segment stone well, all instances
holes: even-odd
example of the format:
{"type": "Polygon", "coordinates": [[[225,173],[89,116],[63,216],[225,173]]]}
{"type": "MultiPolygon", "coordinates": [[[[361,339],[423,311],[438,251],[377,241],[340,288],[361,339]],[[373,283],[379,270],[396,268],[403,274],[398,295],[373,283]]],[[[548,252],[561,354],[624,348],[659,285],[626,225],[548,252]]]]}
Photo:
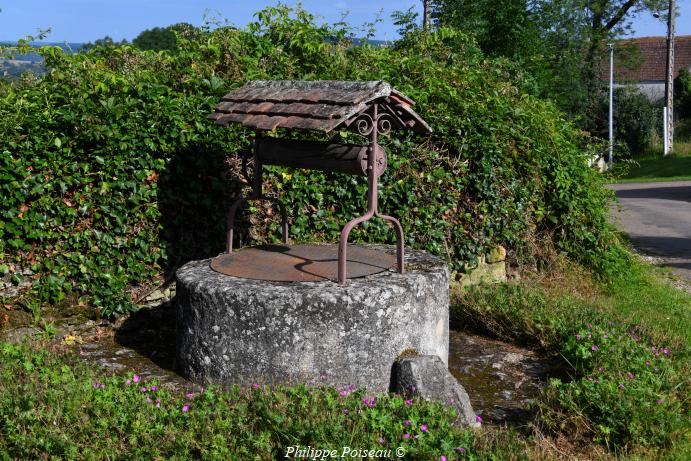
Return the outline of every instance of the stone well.
{"type": "Polygon", "coordinates": [[[443,261],[424,252],[411,251],[406,254],[406,273],[398,273],[391,270],[359,278],[349,279],[346,287],[331,281],[303,282],[274,282],[228,276],[212,270],[209,260],[191,261],[177,271],[177,324],[176,367],[185,377],[202,382],[225,384],[278,383],[314,380],[339,385],[352,385],[374,389],[389,389],[393,361],[408,348],[424,355],[436,355],[448,364],[448,317],[449,293],[448,268],[443,261]]]}

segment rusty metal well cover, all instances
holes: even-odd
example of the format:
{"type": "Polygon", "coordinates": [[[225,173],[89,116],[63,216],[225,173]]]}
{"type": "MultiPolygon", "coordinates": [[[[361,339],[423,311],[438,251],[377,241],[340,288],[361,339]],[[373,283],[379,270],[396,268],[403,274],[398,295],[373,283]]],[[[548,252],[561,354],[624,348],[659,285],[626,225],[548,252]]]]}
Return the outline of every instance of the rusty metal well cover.
{"type": "MultiPolygon", "coordinates": [[[[303,245],[270,245],[246,248],[232,253],[219,255],[211,261],[211,268],[220,273],[232,276],[258,280],[291,282],[337,280],[338,246],[329,244],[307,244],[303,245]]],[[[348,245],[347,260],[347,270],[348,278],[364,277],[388,270],[396,264],[396,256],[376,249],[353,245],[348,245]]]]}

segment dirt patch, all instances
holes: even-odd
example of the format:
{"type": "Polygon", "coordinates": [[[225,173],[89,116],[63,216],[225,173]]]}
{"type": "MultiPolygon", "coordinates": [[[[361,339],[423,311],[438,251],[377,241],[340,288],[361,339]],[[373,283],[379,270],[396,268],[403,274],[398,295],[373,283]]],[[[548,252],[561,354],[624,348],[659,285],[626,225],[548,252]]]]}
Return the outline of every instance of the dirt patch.
{"type": "Polygon", "coordinates": [[[530,405],[548,383],[549,377],[557,367],[554,359],[525,348],[518,347],[511,344],[470,333],[451,330],[450,334],[449,357],[449,369],[464,387],[468,393],[474,410],[488,423],[494,425],[519,427],[528,425],[533,420],[535,412],[530,405]]]}

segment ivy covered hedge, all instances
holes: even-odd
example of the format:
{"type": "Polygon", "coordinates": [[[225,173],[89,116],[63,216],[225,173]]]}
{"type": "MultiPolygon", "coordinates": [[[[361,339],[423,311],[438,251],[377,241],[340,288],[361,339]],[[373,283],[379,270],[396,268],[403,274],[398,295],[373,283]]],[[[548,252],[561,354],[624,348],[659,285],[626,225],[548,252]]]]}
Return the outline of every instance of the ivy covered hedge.
{"type": "MultiPolygon", "coordinates": [[[[0,86],[0,267],[6,272],[32,267],[34,291],[47,300],[58,303],[70,293],[87,296],[104,316],[117,316],[131,309],[139,289],[161,274],[168,275],[188,259],[212,256],[223,250],[226,209],[245,185],[239,175],[239,154],[250,148],[252,132],[241,128],[219,128],[205,118],[222,95],[252,79],[292,79],[385,80],[417,101],[416,109],[435,131],[429,138],[402,132],[380,141],[389,152],[389,166],[381,193],[381,208],[401,218],[409,245],[446,257],[456,269],[495,244],[505,244],[519,261],[531,260],[547,241],[579,260],[597,266],[606,260],[612,238],[606,223],[607,197],[598,174],[586,166],[588,140],[567,123],[553,106],[521,92],[522,76],[504,62],[484,58],[473,41],[461,32],[449,29],[411,35],[389,47],[355,46],[348,29],[316,24],[310,14],[281,7],[264,10],[247,29],[185,30],[178,37],[176,53],[143,51],[127,46],[97,48],[70,56],[53,46],[40,49],[50,70],[44,77],[0,86]]],[[[364,210],[365,180],[310,171],[273,168],[265,178],[267,190],[280,193],[291,207],[291,239],[336,241],[342,224],[364,210]]],[[[245,216],[244,241],[277,238],[279,223],[269,208],[245,216]]],[[[395,241],[394,233],[383,223],[374,221],[353,231],[354,241],[395,241]]],[[[358,141],[355,135],[342,133],[346,141],[358,141]]]]}

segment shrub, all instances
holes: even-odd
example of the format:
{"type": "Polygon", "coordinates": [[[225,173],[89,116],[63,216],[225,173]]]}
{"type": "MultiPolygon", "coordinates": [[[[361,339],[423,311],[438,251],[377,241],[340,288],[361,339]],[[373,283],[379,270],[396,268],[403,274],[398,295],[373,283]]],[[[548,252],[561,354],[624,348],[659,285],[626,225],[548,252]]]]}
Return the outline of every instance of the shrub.
{"type": "Polygon", "coordinates": [[[678,77],[674,80],[674,101],[675,107],[678,112],[680,117],[685,118],[691,118],[691,71],[687,68],[680,68],[678,77]]]}
{"type": "MultiPolygon", "coordinates": [[[[627,158],[633,155],[642,155],[649,146],[652,138],[662,117],[659,105],[655,105],[643,94],[636,89],[628,87],[619,87],[614,89],[613,104],[613,121],[615,142],[622,143],[625,149],[618,148],[615,154],[617,158],[627,158]]],[[[603,139],[608,139],[609,95],[603,88],[599,98],[594,99],[598,106],[594,108],[595,116],[589,123],[589,129],[597,136],[603,139]]]]}
{"type": "MultiPolygon", "coordinates": [[[[587,142],[552,105],[520,92],[512,80],[516,74],[499,61],[485,59],[472,40],[459,31],[444,28],[433,34],[413,33],[392,47],[354,46],[349,30],[317,25],[306,11],[278,7],[265,9],[245,31],[227,28],[178,35],[176,53],[143,51],[127,46],[97,48],[71,56],[54,47],[41,48],[49,73],[40,80],[0,88],[0,261],[15,271],[30,266],[35,272],[34,288],[45,300],[60,301],[71,291],[89,295],[104,316],[117,316],[131,309],[140,287],[162,273],[169,274],[189,259],[213,256],[222,250],[226,206],[246,185],[239,178],[238,154],[250,148],[252,132],[241,128],[219,129],[205,117],[224,93],[250,79],[325,79],[386,80],[418,102],[416,109],[436,131],[428,138],[398,132],[381,141],[391,155],[381,194],[381,208],[401,217],[409,246],[444,256],[455,269],[499,243],[512,249],[512,254],[530,260],[540,241],[550,240],[573,257],[598,267],[614,241],[606,222],[606,204],[611,194],[603,189],[601,176],[587,166],[587,142]]],[[[339,237],[339,224],[363,212],[365,181],[312,171],[273,168],[266,176],[266,190],[279,193],[292,208],[291,237],[299,241],[310,239],[333,241],[339,237]]],[[[243,239],[271,240],[279,227],[264,207],[244,221],[253,227],[240,235],[243,239]]],[[[394,242],[394,235],[383,222],[374,221],[353,231],[354,241],[394,242]]],[[[355,135],[342,133],[344,141],[358,140],[355,135]]]]}

